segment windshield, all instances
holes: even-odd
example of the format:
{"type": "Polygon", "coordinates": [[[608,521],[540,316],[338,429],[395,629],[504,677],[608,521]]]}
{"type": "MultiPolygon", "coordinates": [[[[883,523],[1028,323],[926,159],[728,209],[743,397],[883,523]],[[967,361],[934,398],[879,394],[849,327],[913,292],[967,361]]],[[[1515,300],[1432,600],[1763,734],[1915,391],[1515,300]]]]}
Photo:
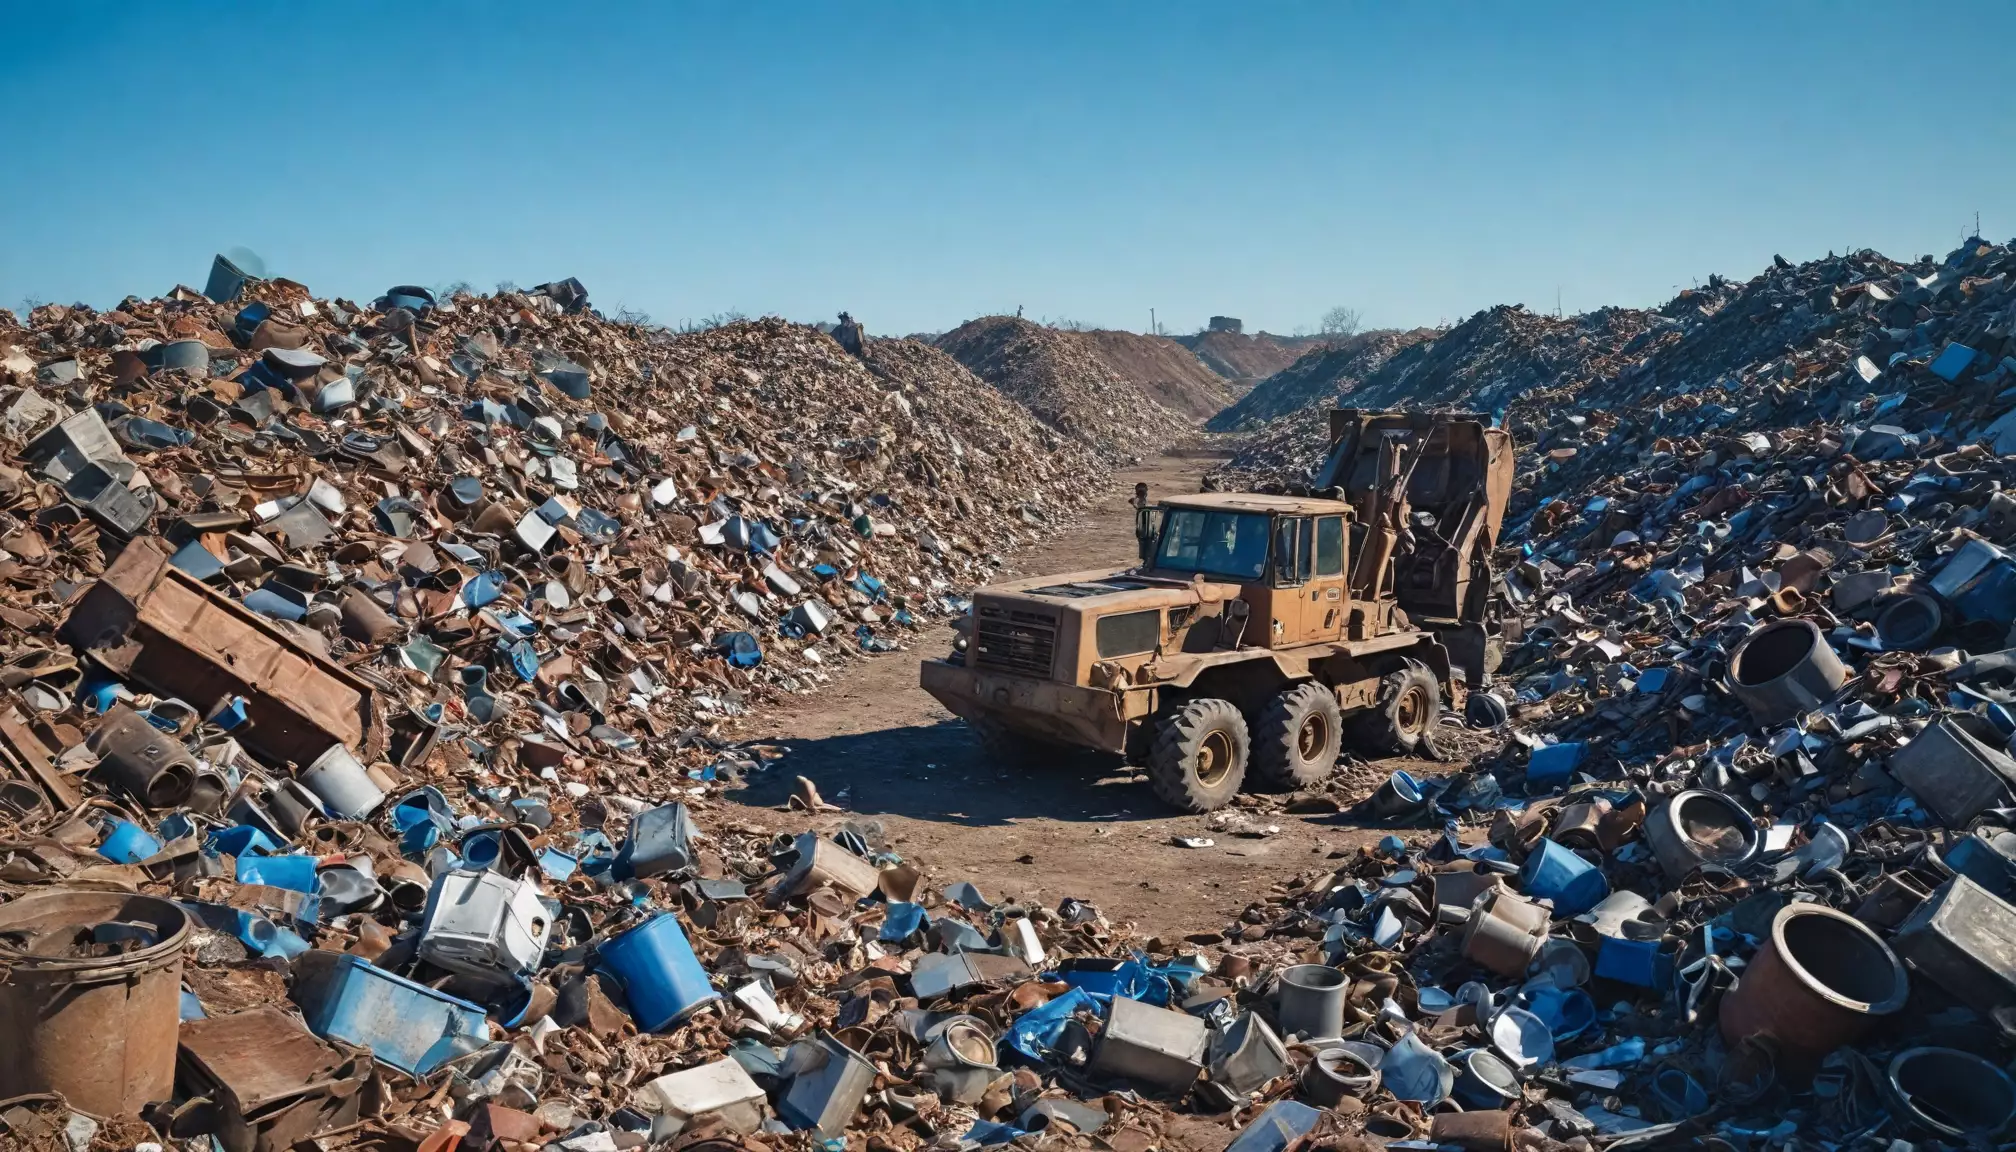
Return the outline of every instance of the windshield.
{"type": "Polygon", "coordinates": [[[1262,578],[1268,551],[1269,518],[1265,515],[1188,509],[1172,509],[1167,514],[1156,562],[1156,568],[1226,577],[1242,581],[1262,578]]]}

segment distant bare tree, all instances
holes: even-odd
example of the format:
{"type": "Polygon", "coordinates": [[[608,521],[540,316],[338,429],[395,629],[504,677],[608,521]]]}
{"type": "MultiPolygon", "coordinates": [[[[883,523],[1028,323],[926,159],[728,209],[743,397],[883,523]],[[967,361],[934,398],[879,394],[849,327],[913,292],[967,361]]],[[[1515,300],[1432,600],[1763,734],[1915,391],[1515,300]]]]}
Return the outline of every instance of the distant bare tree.
{"type": "Polygon", "coordinates": [[[519,291],[519,288],[513,280],[506,279],[498,281],[494,290],[496,294],[514,293],[519,291]]]}
{"type": "Polygon", "coordinates": [[[677,331],[684,333],[691,333],[707,331],[747,319],[747,314],[732,309],[713,314],[696,320],[692,319],[682,320],[676,327],[677,331]]]}
{"type": "Polygon", "coordinates": [[[458,295],[473,293],[473,287],[467,280],[456,280],[440,286],[435,289],[437,298],[445,300],[451,299],[458,295]]]}
{"type": "Polygon", "coordinates": [[[1073,332],[1086,332],[1096,330],[1096,326],[1088,323],[1064,317],[1053,319],[1046,319],[1045,324],[1054,329],[1073,332]]]}
{"type": "Polygon", "coordinates": [[[649,326],[652,322],[650,315],[642,310],[630,308],[626,305],[619,305],[612,317],[616,322],[641,326],[649,326]]]}
{"type": "Polygon", "coordinates": [[[1322,317],[1318,328],[1322,335],[1334,337],[1346,337],[1356,334],[1361,328],[1361,313],[1356,309],[1346,306],[1340,305],[1329,309],[1322,317]]]}

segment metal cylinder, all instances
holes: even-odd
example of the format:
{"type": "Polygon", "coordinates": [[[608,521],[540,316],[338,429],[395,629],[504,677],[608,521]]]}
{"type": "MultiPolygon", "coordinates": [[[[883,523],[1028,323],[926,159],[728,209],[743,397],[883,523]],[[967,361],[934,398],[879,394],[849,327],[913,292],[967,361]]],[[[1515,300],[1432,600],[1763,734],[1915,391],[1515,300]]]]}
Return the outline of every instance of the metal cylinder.
{"type": "Polygon", "coordinates": [[[1970,1053],[1949,1048],[1921,1047],[1900,1052],[1888,1065],[1886,1091],[1897,1111],[1921,1127],[1942,1136],[1989,1144],[2016,1120],[2016,1083],[1997,1065],[1970,1053]]]}
{"type": "Polygon", "coordinates": [[[113,892],[52,889],[25,895],[0,910],[0,1097],[58,1091],[73,1108],[102,1116],[137,1114],[147,1103],[169,1099],[173,1088],[180,1010],[180,982],[189,921],[179,906],[163,899],[113,892]]]}
{"type": "Polygon", "coordinates": [[[1660,866],[1670,880],[1678,882],[1706,863],[1732,869],[1748,862],[1758,851],[1760,837],[1751,816],[1735,800],[1721,793],[1705,790],[1681,791],[1646,819],[1644,834],[1660,866]]]}
{"type": "Polygon", "coordinates": [[[387,797],[372,781],[364,765],[341,743],[332,746],[300,773],[300,782],[334,814],[345,819],[363,819],[378,808],[387,797]]]}
{"type": "Polygon", "coordinates": [[[1279,984],[1278,1022],[1284,1035],[1299,1034],[1316,1039],[1334,1039],[1341,1033],[1350,982],[1345,973],[1328,965],[1293,965],[1282,972],[1279,984]]]}
{"type": "Polygon", "coordinates": [[[1487,892],[1473,909],[1461,940],[1461,951],[1465,958],[1501,975],[1522,976],[1547,938],[1549,918],[1546,910],[1508,891],[1499,889],[1487,892]]]}
{"type": "Polygon", "coordinates": [[[1733,1044],[1753,1036],[1769,1036],[1778,1046],[1782,1071],[1788,1059],[1794,1070],[1857,1038],[1875,1018],[1898,1011],[1909,993],[1907,974],[1895,953],[1867,927],[1848,915],[1815,903],[1786,905],[1774,918],[1769,939],[1751,960],[1734,989],[1721,1001],[1718,1023],[1724,1039],[1733,1044]]]}
{"type": "Polygon", "coordinates": [[[1321,1049],[1303,1071],[1299,1081],[1303,1095],[1323,1107],[1333,1108],[1346,1097],[1365,1097],[1378,1086],[1380,1079],[1377,1067],[1364,1056],[1351,1049],[1336,1047],[1321,1049]]]}
{"type": "Polygon", "coordinates": [[[1436,1144],[1461,1148],[1468,1152],[1501,1152],[1512,1147],[1512,1114],[1502,1109],[1464,1112],[1438,1112],[1432,1118],[1429,1139],[1436,1144]]]}
{"type": "Polygon", "coordinates": [[[1847,670],[1833,651],[1818,626],[1809,619],[1781,619],[1760,626],[1750,632],[1731,655],[1728,676],[1730,690],[1746,704],[1758,724],[1778,725],[1828,702],[1847,680],[1847,670]]]}
{"type": "Polygon", "coordinates": [[[1487,1109],[1502,1109],[1520,1097],[1521,1092],[1516,1072],[1500,1057],[1488,1049],[1471,1049],[1459,1054],[1452,1060],[1458,1071],[1453,1094],[1466,1108],[1487,1109]]]}
{"type": "Polygon", "coordinates": [[[1891,651],[1913,651],[1929,648],[1945,624],[1943,607],[1937,599],[1924,593],[1911,593],[1895,599],[1877,615],[1875,624],[1877,635],[1884,649],[1891,651]]]}

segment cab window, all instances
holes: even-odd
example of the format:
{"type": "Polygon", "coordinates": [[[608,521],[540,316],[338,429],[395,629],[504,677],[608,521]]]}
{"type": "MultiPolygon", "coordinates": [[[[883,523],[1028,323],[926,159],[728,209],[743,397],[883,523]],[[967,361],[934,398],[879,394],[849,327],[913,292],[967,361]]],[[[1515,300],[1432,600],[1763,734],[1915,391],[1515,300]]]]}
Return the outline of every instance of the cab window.
{"type": "Polygon", "coordinates": [[[1277,586],[1299,585],[1308,578],[1311,568],[1312,534],[1309,529],[1309,520],[1284,517],[1276,520],[1273,552],[1275,579],[1277,586]]]}
{"type": "Polygon", "coordinates": [[[1344,558],[1343,539],[1343,521],[1341,517],[1322,517],[1316,521],[1314,573],[1318,576],[1336,576],[1342,574],[1344,558]]]}

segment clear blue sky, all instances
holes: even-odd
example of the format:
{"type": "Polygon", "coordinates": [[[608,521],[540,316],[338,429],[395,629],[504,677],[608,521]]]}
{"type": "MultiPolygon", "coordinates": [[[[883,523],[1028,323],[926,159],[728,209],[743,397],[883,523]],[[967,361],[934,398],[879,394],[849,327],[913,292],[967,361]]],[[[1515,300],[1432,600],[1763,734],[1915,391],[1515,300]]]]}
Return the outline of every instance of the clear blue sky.
{"type": "Polygon", "coordinates": [[[938,330],[995,310],[1145,330],[1151,307],[1175,331],[1222,311],[1285,332],[1347,302],[1377,325],[1433,324],[1506,300],[1547,308],[1654,303],[1711,272],[1750,277],[1777,251],[1797,260],[1854,245],[1906,256],[1950,250],[1979,213],[1989,237],[2016,234],[2016,116],[1997,66],[2016,37],[2016,3],[1991,3],[1191,4],[1179,0],[1016,4],[117,3],[10,3],[0,44],[0,100],[11,120],[0,154],[0,306],[29,297],[100,304],[202,282],[213,251],[243,245],[319,293],[368,298],[396,282],[584,280],[598,306],[631,305],[667,322],[729,309],[814,320],[850,307],[874,331],[938,330]]]}

